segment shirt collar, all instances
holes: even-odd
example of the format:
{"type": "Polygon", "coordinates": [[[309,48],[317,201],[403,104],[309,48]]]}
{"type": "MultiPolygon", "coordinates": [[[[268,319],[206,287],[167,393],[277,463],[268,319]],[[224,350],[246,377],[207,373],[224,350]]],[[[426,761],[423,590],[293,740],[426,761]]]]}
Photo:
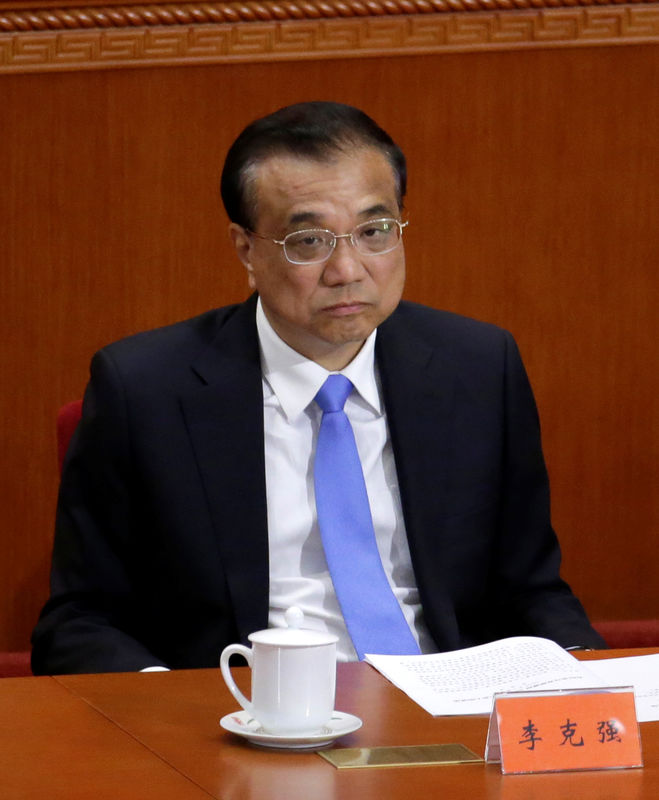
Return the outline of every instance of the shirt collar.
{"type": "MultiPolygon", "coordinates": [[[[257,302],[256,321],[261,353],[262,371],[264,378],[276,396],[289,422],[294,421],[313,400],[318,391],[331,372],[315,362],[303,356],[284,342],[273,329],[265,314],[259,297],[257,302]]],[[[378,416],[382,413],[381,404],[375,373],[374,351],[377,328],[368,337],[359,352],[351,362],[339,372],[350,379],[356,390],[378,416]]]]}

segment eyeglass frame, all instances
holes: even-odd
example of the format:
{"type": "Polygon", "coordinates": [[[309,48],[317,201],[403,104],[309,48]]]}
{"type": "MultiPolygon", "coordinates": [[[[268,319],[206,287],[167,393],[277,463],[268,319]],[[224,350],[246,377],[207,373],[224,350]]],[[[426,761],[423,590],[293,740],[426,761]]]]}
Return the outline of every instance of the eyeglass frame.
{"type": "Polygon", "coordinates": [[[393,252],[402,241],[403,229],[409,225],[409,219],[403,222],[393,217],[380,217],[357,224],[350,232],[343,234],[337,234],[328,229],[314,228],[295,230],[290,232],[280,240],[260,234],[248,228],[244,228],[248,234],[267,241],[274,243],[283,247],[284,256],[288,262],[297,266],[309,266],[323,263],[330,259],[336,249],[337,239],[349,239],[350,243],[360,255],[371,256],[378,256],[393,252]],[[333,241],[329,254],[325,257],[316,261],[293,261],[287,256],[285,244],[287,239],[293,234],[320,232],[331,234],[333,241]],[[365,224],[389,221],[397,223],[399,230],[399,236],[395,245],[391,248],[380,252],[364,253],[358,249],[352,237],[356,229],[365,224]]]}

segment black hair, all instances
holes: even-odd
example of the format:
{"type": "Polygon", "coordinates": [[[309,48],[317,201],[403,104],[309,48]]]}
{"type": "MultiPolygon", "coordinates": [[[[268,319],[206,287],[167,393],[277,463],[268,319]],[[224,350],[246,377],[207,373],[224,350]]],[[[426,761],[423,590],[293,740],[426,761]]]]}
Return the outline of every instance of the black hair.
{"type": "Polygon", "coordinates": [[[321,101],[313,101],[290,105],[254,121],[244,129],[231,146],[226,156],[221,179],[221,195],[229,220],[249,229],[254,223],[255,199],[249,183],[249,169],[264,159],[274,155],[287,154],[321,161],[350,148],[364,146],[378,148],[388,159],[395,177],[398,203],[401,209],[406,190],[407,174],[405,157],[402,151],[385,131],[381,128],[364,112],[354,107],[340,103],[321,101]]]}

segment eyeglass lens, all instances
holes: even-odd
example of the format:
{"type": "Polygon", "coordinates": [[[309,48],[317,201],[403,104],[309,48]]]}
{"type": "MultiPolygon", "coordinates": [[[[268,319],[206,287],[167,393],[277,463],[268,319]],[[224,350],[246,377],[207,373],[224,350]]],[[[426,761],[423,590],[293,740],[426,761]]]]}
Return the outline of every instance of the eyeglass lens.
{"type": "MultiPolygon", "coordinates": [[[[284,240],[284,248],[287,259],[294,263],[316,263],[329,258],[335,245],[337,237],[332,232],[320,229],[296,231],[287,235],[284,240]]],[[[370,220],[355,227],[350,235],[351,242],[358,252],[364,255],[376,255],[383,254],[392,250],[396,247],[401,237],[401,227],[396,219],[386,219],[370,220]]]]}

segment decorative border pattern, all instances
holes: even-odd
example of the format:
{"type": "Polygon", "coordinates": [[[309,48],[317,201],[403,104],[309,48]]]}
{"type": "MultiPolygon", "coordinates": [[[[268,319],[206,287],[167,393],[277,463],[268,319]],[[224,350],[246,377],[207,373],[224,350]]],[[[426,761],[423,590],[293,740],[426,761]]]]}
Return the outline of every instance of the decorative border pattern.
{"type": "MultiPolygon", "coordinates": [[[[317,0],[264,0],[258,1],[197,3],[184,1],[174,4],[127,5],[71,8],[10,9],[2,12],[4,3],[0,2],[0,31],[11,32],[75,29],[175,25],[187,25],[339,18],[486,11],[492,12],[531,9],[547,9],[602,6],[607,4],[606,0],[317,0]]],[[[630,5],[649,3],[653,0],[634,0],[630,5]]]]}
{"type": "Polygon", "coordinates": [[[646,43],[659,41],[659,3],[639,1],[603,6],[595,0],[316,0],[285,0],[281,3],[267,1],[241,3],[191,3],[0,11],[0,73],[11,73],[168,65],[382,56],[458,51],[646,43]]]}

